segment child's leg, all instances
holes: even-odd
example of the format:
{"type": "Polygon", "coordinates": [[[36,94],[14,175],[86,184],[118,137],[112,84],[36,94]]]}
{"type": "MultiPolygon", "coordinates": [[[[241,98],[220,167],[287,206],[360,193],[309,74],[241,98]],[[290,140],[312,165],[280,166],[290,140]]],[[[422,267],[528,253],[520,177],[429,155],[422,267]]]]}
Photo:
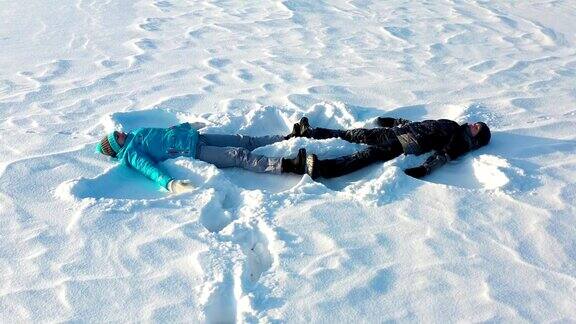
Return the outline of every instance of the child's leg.
{"type": "Polygon", "coordinates": [[[331,178],[340,176],[351,173],[378,161],[384,162],[392,159],[403,153],[401,147],[395,146],[371,146],[366,149],[347,156],[345,156],[333,159],[319,160],[317,164],[319,176],[326,178],[331,178]]]}
{"type": "Polygon", "coordinates": [[[387,145],[388,143],[397,142],[396,136],[392,130],[384,128],[366,129],[361,128],[348,130],[336,130],[316,127],[310,130],[311,138],[317,139],[340,138],[353,143],[361,143],[371,145],[387,145]]]}
{"type": "Polygon", "coordinates": [[[275,158],[251,153],[249,149],[238,147],[221,147],[215,146],[199,145],[196,157],[199,160],[214,164],[217,168],[237,167],[256,172],[264,172],[281,174],[282,170],[282,158],[275,158]]]}
{"type": "Polygon", "coordinates": [[[278,142],[284,140],[284,136],[280,135],[263,136],[259,137],[255,137],[244,135],[211,134],[201,134],[199,138],[199,142],[203,145],[207,146],[224,147],[237,147],[244,148],[249,150],[253,150],[259,147],[264,146],[278,142]]]}
{"type": "Polygon", "coordinates": [[[386,128],[365,129],[361,128],[348,130],[339,130],[316,127],[311,127],[307,118],[303,117],[299,122],[294,124],[292,133],[287,137],[304,137],[317,139],[340,138],[350,142],[384,146],[392,144],[395,145],[398,141],[397,137],[392,129],[386,128]]]}

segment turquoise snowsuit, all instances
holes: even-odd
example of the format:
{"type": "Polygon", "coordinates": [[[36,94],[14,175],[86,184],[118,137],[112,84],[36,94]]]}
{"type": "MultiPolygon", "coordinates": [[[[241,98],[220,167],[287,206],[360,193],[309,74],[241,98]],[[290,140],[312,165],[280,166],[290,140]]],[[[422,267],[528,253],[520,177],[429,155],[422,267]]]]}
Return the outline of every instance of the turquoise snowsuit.
{"type": "Polygon", "coordinates": [[[199,132],[188,123],[181,124],[167,128],[139,128],[129,133],[122,148],[117,155],[118,161],[122,164],[133,168],[142,173],[166,189],[169,182],[174,179],[159,167],[158,162],[183,156],[194,158],[196,157],[196,149],[199,136],[199,132]]]}

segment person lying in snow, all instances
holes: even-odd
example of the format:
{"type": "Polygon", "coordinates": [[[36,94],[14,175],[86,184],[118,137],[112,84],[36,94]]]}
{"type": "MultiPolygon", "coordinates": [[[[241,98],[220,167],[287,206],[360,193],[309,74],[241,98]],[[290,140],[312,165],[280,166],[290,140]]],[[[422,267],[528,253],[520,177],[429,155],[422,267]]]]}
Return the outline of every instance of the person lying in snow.
{"type": "Polygon", "coordinates": [[[361,168],[378,161],[388,161],[402,154],[411,154],[418,155],[432,151],[436,151],[420,166],[403,170],[407,175],[417,178],[424,177],[447,162],[488,144],[491,137],[490,129],[485,123],[481,122],[460,125],[454,121],[445,119],[414,122],[404,119],[398,119],[387,117],[378,117],[376,123],[383,128],[365,129],[339,130],[311,127],[307,118],[303,117],[298,123],[294,124],[292,132],[287,138],[296,137],[304,137],[317,139],[340,138],[353,143],[362,143],[370,145],[368,148],[350,155],[333,159],[319,160],[315,154],[307,155],[305,171],[314,179],[320,177],[329,178],[336,177],[353,172],[361,168]]]}
{"type": "Polygon", "coordinates": [[[192,184],[186,180],[177,180],[166,173],[158,163],[170,159],[184,156],[211,163],[220,168],[237,167],[256,172],[305,174],[306,149],[301,149],[296,158],[274,158],[250,153],[256,148],[285,140],[288,136],[276,135],[272,136],[254,137],[238,135],[201,134],[188,122],[167,128],[139,128],[127,133],[115,131],[104,137],[98,144],[96,150],[100,153],[111,157],[120,163],[135,169],[173,193],[181,193],[192,189],[192,184]]]}

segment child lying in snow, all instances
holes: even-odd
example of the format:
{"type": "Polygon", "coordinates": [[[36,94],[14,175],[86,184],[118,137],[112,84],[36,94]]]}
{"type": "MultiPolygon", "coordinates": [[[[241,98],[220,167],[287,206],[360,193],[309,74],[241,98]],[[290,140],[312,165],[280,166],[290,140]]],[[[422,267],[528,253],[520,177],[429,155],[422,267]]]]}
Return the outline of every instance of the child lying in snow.
{"type": "Polygon", "coordinates": [[[303,117],[298,123],[294,124],[292,133],[286,136],[278,135],[258,137],[239,135],[200,134],[188,122],[168,128],[140,128],[128,133],[116,131],[103,138],[97,146],[97,151],[139,171],[173,193],[179,193],[192,189],[191,182],[184,180],[177,180],[170,176],[158,166],[158,162],[173,158],[184,156],[211,163],[220,168],[237,167],[256,172],[309,174],[314,180],[319,176],[327,178],[340,176],[352,172],[377,161],[386,161],[403,154],[421,154],[432,150],[437,151],[421,166],[405,170],[406,174],[418,178],[425,176],[448,161],[487,144],[491,136],[488,126],[483,122],[459,125],[454,121],[442,119],[413,122],[403,119],[380,117],[376,121],[382,128],[368,129],[336,130],[310,127],[307,117],[303,117]],[[274,158],[250,153],[253,149],[288,139],[294,137],[304,137],[322,139],[337,137],[351,142],[368,144],[370,147],[354,154],[334,159],[319,160],[315,154],[307,155],[305,149],[300,149],[296,158],[274,158]]]}
{"type": "Polygon", "coordinates": [[[414,122],[404,119],[397,119],[386,117],[378,117],[376,121],[381,128],[367,129],[337,130],[310,127],[308,119],[304,116],[299,123],[294,124],[293,132],[288,137],[305,137],[317,139],[340,138],[350,142],[369,144],[368,148],[354,154],[333,159],[319,160],[315,154],[307,156],[307,163],[306,172],[314,179],[320,176],[326,178],[335,177],[350,173],[377,161],[387,161],[403,154],[411,154],[418,155],[432,151],[436,151],[421,166],[404,170],[407,175],[417,178],[423,177],[446,163],[470,151],[488,144],[492,135],[489,128],[484,122],[459,124],[451,120],[444,119],[436,120],[427,120],[420,122],[414,122]]]}
{"type": "Polygon", "coordinates": [[[119,162],[135,169],[173,193],[180,193],[192,189],[192,184],[185,180],[176,180],[159,167],[158,162],[183,156],[211,163],[220,168],[237,167],[256,172],[305,174],[306,153],[304,149],[300,150],[297,157],[292,159],[268,157],[251,153],[255,148],[278,142],[289,138],[280,135],[257,137],[237,135],[201,134],[187,122],[168,128],[140,128],[128,133],[114,131],[102,139],[97,147],[97,151],[113,158],[119,162]]]}

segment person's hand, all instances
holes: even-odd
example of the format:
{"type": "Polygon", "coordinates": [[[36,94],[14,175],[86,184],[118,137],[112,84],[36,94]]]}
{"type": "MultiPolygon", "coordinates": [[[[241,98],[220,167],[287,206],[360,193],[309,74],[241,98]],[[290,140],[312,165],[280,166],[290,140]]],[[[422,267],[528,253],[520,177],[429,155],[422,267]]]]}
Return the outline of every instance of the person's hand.
{"type": "Polygon", "coordinates": [[[405,174],[415,178],[421,178],[427,175],[427,169],[423,166],[418,166],[420,167],[409,168],[405,170],[404,171],[405,174]]]}
{"type": "Polygon", "coordinates": [[[188,180],[171,180],[168,184],[167,188],[170,192],[174,194],[178,194],[186,192],[193,190],[194,187],[192,183],[188,180]]]}

